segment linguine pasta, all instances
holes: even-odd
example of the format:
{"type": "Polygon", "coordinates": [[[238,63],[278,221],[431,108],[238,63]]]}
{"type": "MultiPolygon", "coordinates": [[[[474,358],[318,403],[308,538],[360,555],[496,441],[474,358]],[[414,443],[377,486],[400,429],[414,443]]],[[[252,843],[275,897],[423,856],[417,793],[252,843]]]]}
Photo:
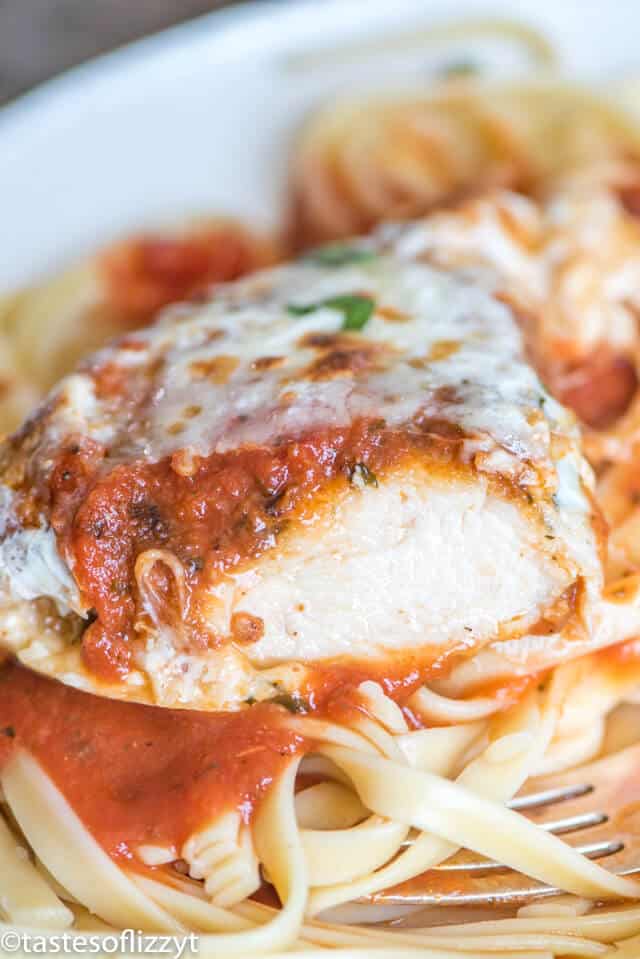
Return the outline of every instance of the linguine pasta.
{"type": "Polygon", "coordinates": [[[358,690],[359,706],[349,727],[295,716],[287,722],[312,743],[313,754],[331,762],[334,778],[325,783],[321,797],[309,796],[319,785],[293,792],[300,760],[292,760],[251,824],[251,837],[243,836],[233,815],[225,816],[204,833],[191,839],[182,855],[198,861],[197,876],[207,872],[201,850],[219,849],[209,861],[218,874],[213,888],[176,875],[167,883],[118,866],[101,850],[51,780],[28,754],[19,751],[2,772],[2,789],[14,829],[4,826],[2,840],[6,867],[0,875],[3,906],[10,920],[24,927],[67,928],[81,905],[114,927],[173,932],[188,928],[200,931],[201,955],[255,955],[303,946],[420,948],[426,956],[483,955],[483,937],[490,937],[490,954],[521,955],[601,955],[600,943],[639,927],[636,907],[588,910],[577,921],[569,906],[565,907],[574,924],[554,917],[543,934],[545,916],[490,921],[469,928],[390,931],[357,928],[316,921],[315,916],[346,902],[367,897],[436,867],[463,846],[587,899],[634,898],[638,892],[634,880],[616,877],[504,806],[562,739],[562,715],[568,712],[577,688],[573,665],[557,669],[550,681],[509,710],[469,728],[454,726],[408,732],[401,710],[374,684],[366,683],[358,690]],[[248,902],[241,878],[251,871],[251,859],[261,865],[284,905],[280,911],[248,902]],[[45,868],[45,875],[16,851],[26,841],[45,868]]]}

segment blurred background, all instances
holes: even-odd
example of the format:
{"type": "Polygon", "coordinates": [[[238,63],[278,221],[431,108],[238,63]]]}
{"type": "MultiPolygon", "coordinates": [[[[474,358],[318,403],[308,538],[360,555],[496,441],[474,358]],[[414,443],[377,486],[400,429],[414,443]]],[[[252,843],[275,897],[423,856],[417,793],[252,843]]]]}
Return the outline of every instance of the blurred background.
{"type": "Polygon", "coordinates": [[[230,5],[239,0],[0,0],[0,105],[63,70],[96,55],[148,34],[215,9],[230,5]]]}

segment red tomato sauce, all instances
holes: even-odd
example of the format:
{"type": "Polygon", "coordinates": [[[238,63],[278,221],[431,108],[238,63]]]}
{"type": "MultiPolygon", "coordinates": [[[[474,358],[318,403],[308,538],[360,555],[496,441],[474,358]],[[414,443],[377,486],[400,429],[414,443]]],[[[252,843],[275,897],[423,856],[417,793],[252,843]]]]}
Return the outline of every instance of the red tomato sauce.
{"type": "Polygon", "coordinates": [[[258,705],[239,713],[207,713],[157,708],[96,697],[41,676],[10,663],[0,669],[0,764],[7,761],[15,747],[23,747],[39,762],[99,844],[113,859],[131,859],[135,846],[145,843],[175,846],[178,851],[188,837],[227,809],[239,809],[246,821],[272,782],[282,773],[295,754],[307,748],[302,738],[285,727],[286,711],[275,705],[258,705]]]}
{"type": "Polygon", "coordinates": [[[329,662],[316,662],[309,664],[307,677],[300,685],[301,702],[309,712],[317,712],[330,715],[336,722],[345,721],[345,717],[352,712],[354,700],[352,693],[362,683],[369,681],[379,684],[387,696],[402,706],[418,688],[427,682],[447,675],[455,663],[472,654],[472,650],[461,643],[444,647],[425,645],[416,650],[392,650],[379,659],[358,659],[351,657],[340,657],[329,662]]]}
{"type": "Polygon", "coordinates": [[[112,247],[103,254],[98,265],[106,288],[106,299],[111,309],[121,317],[125,326],[132,328],[148,324],[160,309],[169,304],[194,298],[214,283],[233,281],[250,272],[275,261],[275,254],[270,245],[254,236],[235,223],[223,223],[193,229],[181,236],[146,235],[127,240],[112,247]]]}
{"type": "Polygon", "coordinates": [[[605,429],[613,425],[627,410],[638,388],[638,378],[634,365],[627,357],[613,353],[610,349],[603,347],[584,360],[576,369],[562,372],[557,383],[551,383],[552,390],[559,401],[572,409],[583,423],[595,429],[605,429]]]}

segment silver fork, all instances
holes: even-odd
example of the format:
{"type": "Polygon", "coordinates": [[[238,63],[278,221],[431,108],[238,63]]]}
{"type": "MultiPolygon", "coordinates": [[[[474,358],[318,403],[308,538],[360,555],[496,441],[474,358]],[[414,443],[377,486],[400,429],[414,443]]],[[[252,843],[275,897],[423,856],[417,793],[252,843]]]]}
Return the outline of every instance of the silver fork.
{"type": "MultiPolygon", "coordinates": [[[[621,876],[640,872],[640,743],[604,758],[565,773],[530,780],[509,806],[525,815],[542,829],[566,838],[567,842],[588,857],[599,861],[621,876]]],[[[379,903],[432,906],[521,906],[539,898],[563,894],[560,890],[531,879],[500,864],[468,851],[461,851],[439,866],[402,885],[376,894],[372,899],[379,903]]]]}

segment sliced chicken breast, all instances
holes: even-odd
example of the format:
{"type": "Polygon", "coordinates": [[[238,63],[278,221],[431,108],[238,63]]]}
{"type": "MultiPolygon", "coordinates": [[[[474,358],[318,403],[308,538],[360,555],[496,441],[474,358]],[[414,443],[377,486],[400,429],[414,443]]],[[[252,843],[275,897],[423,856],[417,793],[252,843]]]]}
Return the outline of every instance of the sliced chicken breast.
{"type": "Polygon", "coordinates": [[[524,357],[521,333],[509,308],[467,276],[389,254],[385,237],[324,249],[298,262],[215,290],[209,301],[171,308],[149,329],[127,336],[89,360],[51,394],[45,405],[2,450],[0,567],[3,593],[0,642],[26,665],[100,694],[173,706],[224,710],[286,695],[293,702],[318,701],[343,685],[369,678],[414,685],[496,643],[544,642],[555,657],[570,642],[575,656],[592,644],[591,624],[602,608],[601,530],[573,416],[548,395],[524,357]]]}

